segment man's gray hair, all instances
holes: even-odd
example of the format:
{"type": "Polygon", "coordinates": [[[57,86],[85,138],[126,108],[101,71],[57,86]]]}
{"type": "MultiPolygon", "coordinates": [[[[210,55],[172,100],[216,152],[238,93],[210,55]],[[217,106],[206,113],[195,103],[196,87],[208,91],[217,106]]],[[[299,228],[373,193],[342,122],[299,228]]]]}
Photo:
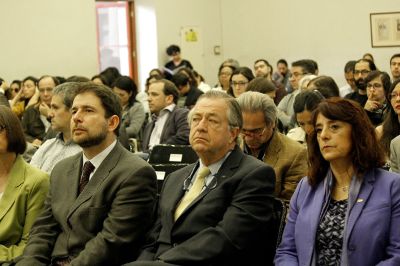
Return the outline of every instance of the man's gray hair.
{"type": "MultiPolygon", "coordinates": [[[[242,128],[243,122],[240,106],[239,105],[235,98],[231,96],[224,92],[217,90],[211,90],[201,95],[198,99],[198,101],[205,99],[220,99],[224,100],[228,107],[227,112],[228,123],[231,129],[232,128],[237,127],[240,129],[242,128]]],[[[188,118],[189,126],[191,123],[191,119],[193,114],[192,110],[191,112],[189,112],[188,118]]]]}
{"type": "Polygon", "coordinates": [[[79,88],[80,84],[79,82],[66,82],[56,86],[53,90],[53,96],[55,95],[59,95],[62,99],[63,103],[68,110],[71,109],[76,92],[77,89],[79,88]]]}
{"type": "Polygon", "coordinates": [[[263,112],[265,121],[268,127],[269,126],[276,122],[277,116],[277,109],[274,102],[268,95],[257,92],[252,91],[248,91],[240,95],[237,99],[242,112],[248,112],[250,113],[263,112]]]}

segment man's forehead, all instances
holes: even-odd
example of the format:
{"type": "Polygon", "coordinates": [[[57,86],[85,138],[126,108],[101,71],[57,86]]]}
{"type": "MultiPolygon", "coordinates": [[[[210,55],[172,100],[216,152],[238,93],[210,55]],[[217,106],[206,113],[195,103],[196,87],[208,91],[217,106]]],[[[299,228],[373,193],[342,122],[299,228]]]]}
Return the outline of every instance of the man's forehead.
{"type": "Polygon", "coordinates": [[[198,101],[193,110],[194,114],[198,113],[207,114],[220,114],[222,109],[223,111],[227,110],[227,106],[224,100],[220,99],[202,99],[198,101]]]}
{"type": "Polygon", "coordinates": [[[356,63],[355,68],[356,69],[366,69],[370,70],[369,64],[366,62],[361,61],[361,62],[356,63]]]}

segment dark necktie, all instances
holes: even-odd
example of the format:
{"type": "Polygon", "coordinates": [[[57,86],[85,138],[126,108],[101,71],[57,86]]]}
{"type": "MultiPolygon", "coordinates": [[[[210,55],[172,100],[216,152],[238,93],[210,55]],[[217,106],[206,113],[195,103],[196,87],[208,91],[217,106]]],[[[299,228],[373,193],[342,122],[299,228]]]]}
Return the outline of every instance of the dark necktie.
{"type": "Polygon", "coordinates": [[[95,168],[93,164],[89,161],[86,161],[83,167],[79,185],[79,194],[81,193],[89,181],[90,174],[92,173],[95,168]]]}

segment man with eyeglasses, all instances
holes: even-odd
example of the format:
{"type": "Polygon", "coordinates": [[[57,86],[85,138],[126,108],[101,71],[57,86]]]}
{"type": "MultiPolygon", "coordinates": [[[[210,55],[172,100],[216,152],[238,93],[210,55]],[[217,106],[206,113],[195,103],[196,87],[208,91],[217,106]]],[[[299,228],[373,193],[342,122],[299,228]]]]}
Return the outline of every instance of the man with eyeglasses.
{"type": "Polygon", "coordinates": [[[158,216],[146,244],[137,261],[126,265],[132,266],[171,265],[272,265],[273,255],[277,244],[274,239],[272,194],[274,189],[275,176],[272,168],[250,156],[244,154],[237,144],[242,122],[240,108],[235,98],[221,91],[211,90],[201,96],[187,118],[190,126],[190,143],[200,159],[197,163],[185,167],[172,173],[165,179],[158,206],[158,216]]]}
{"type": "Polygon", "coordinates": [[[278,108],[280,111],[278,114],[278,116],[283,125],[284,128],[287,129],[294,127],[294,118],[293,120],[294,113],[293,106],[295,98],[300,92],[299,87],[299,82],[301,78],[308,74],[312,74],[317,75],[317,66],[316,62],[310,59],[302,59],[304,60],[299,60],[292,63],[292,66],[289,80],[291,84],[293,91],[289,94],[284,97],[279,103],[278,108]]]}
{"type": "Polygon", "coordinates": [[[371,61],[367,59],[360,59],[355,63],[353,72],[355,84],[357,88],[356,91],[353,92],[346,95],[345,98],[353,100],[357,102],[363,107],[364,107],[368,99],[366,88],[367,88],[367,84],[366,79],[369,73],[372,71],[376,70],[376,66],[375,66],[374,62],[371,61]]]}
{"type": "Polygon", "coordinates": [[[386,72],[382,72],[377,70],[371,71],[368,75],[365,80],[367,84],[367,95],[368,99],[364,106],[364,110],[366,111],[369,118],[373,125],[376,126],[380,125],[383,121],[387,111],[387,104],[385,95],[389,90],[391,85],[390,76],[386,72]]]}
{"type": "Polygon", "coordinates": [[[273,101],[269,96],[258,92],[249,92],[244,93],[238,98],[238,102],[242,111],[243,125],[241,132],[244,143],[244,152],[273,167],[276,175],[275,188],[275,196],[284,199],[289,200],[294,192],[298,182],[307,174],[307,154],[304,146],[282,134],[277,129],[277,111],[273,101]]]}
{"type": "Polygon", "coordinates": [[[27,141],[33,144],[34,146],[39,147],[46,138],[50,138],[55,136],[55,133],[52,131],[46,132],[50,129],[51,124],[48,117],[50,110],[50,106],[53,93],[52,92],[55,87],[59,85],[59,81],[55,77],[47,75],[43,75],[38,81],[39,99],[40,99],[38,103],[27,108],[23,114],[22,120],[22,124],[27,141]],[[46,136],[48,132],[49,134],[46,136]]]}

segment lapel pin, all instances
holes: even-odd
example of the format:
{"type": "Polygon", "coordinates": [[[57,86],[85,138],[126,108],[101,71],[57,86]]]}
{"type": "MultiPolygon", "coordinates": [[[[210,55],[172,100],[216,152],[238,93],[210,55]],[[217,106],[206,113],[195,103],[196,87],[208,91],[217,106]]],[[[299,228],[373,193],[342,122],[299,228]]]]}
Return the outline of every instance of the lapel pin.
{"type": "Polygon", "coordinates": [[[358,200],[357,198],[357,203],[360,203],[364,201],[363,199],[359,198],[358,200]]]}

